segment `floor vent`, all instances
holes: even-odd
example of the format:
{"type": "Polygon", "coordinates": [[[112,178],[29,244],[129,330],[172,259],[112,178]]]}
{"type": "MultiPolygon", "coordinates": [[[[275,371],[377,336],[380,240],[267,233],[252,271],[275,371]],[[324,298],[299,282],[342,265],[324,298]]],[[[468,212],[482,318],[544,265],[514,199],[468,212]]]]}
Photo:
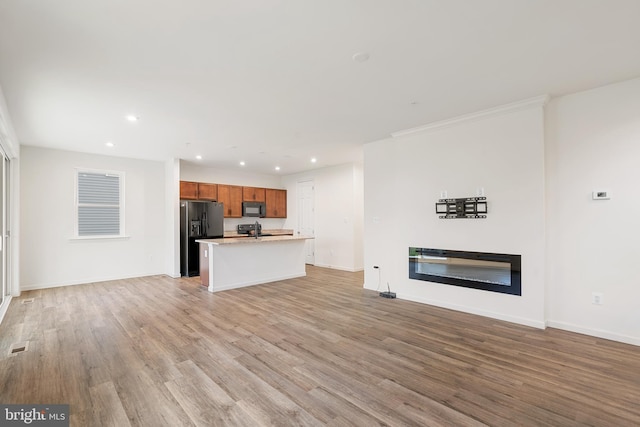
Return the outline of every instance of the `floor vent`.
{"type": "Polygon", "coordinates": [[[28,341],[24,342],[18,343],[12,345],[9,352],[9,356],[14,356],[21,353],[28,351],[29,343],[28,341]]]}
{"type": "Polygon", "coordinates": [[[24,299],[20,302],[23,304],[30,304],[34,302],[34,298],[26,298],[28,299],[24,299]]]}

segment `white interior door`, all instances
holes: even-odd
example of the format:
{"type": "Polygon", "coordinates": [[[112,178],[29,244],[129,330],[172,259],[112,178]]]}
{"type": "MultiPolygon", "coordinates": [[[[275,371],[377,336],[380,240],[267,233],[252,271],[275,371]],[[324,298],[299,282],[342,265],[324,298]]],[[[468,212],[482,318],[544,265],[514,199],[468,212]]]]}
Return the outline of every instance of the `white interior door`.
{"type": "MultiPolygon", "coordinates": [[[[314,225],[314,181],[304,181],[297,184],[298,206],[298,233],[304,235],[315,236],[314,225]]],[[[315,264],[315,259],[314,253],[315,247],[315,243],[314,239],[308,239],[305,243],[305,262],[308,264],[315,264]]]]}

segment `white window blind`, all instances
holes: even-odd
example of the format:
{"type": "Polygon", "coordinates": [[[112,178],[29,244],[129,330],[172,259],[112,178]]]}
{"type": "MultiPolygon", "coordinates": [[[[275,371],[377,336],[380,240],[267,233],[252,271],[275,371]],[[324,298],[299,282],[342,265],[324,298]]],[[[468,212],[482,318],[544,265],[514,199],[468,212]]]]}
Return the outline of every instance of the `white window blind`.
{"type": "Polygon", "coordinates": [[[78,171],[77,176],[77,233],[79,237],[91,237],[118,236],[122,236],[122,182],[124,177],[122,173],[110,173],[100,172],[78,171]]]}

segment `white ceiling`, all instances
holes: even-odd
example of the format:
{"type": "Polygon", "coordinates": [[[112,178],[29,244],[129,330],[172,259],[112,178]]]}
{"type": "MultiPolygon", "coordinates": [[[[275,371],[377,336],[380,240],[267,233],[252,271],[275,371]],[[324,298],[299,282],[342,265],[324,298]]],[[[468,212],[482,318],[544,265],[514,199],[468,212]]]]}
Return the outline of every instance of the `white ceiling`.
{"type": "Polygon", "coordinates": [[[273,174],[277,164],[282,175],[361,159],[362,144],[384,138],[393,132],[543,94],[560,95],[640,76],[640,0],[131,0],[0,0],[0,82],[16,132],[22,144],[146,159],[180,158],[195,162],[195,155],[202,155],[201,165],[236,169],[243,159],[248,171],[273,174]],[[366,63],[351,60],[358,51],[371,55],[366,63]],[[125,121],[127,113],[141,117],[137,124],[125,121]],[[311,157],[319,158],[314,166],[308,161],[311,157]],[[116,147],[104,146],[110,140],[116,147]]]}

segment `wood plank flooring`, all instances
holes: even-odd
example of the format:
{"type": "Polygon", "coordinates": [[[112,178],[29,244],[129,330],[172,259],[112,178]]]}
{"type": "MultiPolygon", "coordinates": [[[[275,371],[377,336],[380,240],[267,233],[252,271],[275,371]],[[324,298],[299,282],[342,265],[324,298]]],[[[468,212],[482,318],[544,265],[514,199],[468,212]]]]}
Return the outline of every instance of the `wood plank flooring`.
{"type": "Polygon", "coordinates": [[[640,348],[554,329],[540,330],[410,302],[380,298],[375,292],[362,289],[363,275],[308,266],[308,277],[211,294],[199,285],[198,278],[176,279],[158,276],[25,292],[19,299],[14,299],[0,328],[0,403],[70,403],[71,426],[260,426],[264,425],[397,426],[574,426],[640,426],[640,348]],[[9,355],[12,344],[29,341],[27,352],[9,355]],[[32,304],[20,304],[26,298],[35,298],[32,304]]]}

